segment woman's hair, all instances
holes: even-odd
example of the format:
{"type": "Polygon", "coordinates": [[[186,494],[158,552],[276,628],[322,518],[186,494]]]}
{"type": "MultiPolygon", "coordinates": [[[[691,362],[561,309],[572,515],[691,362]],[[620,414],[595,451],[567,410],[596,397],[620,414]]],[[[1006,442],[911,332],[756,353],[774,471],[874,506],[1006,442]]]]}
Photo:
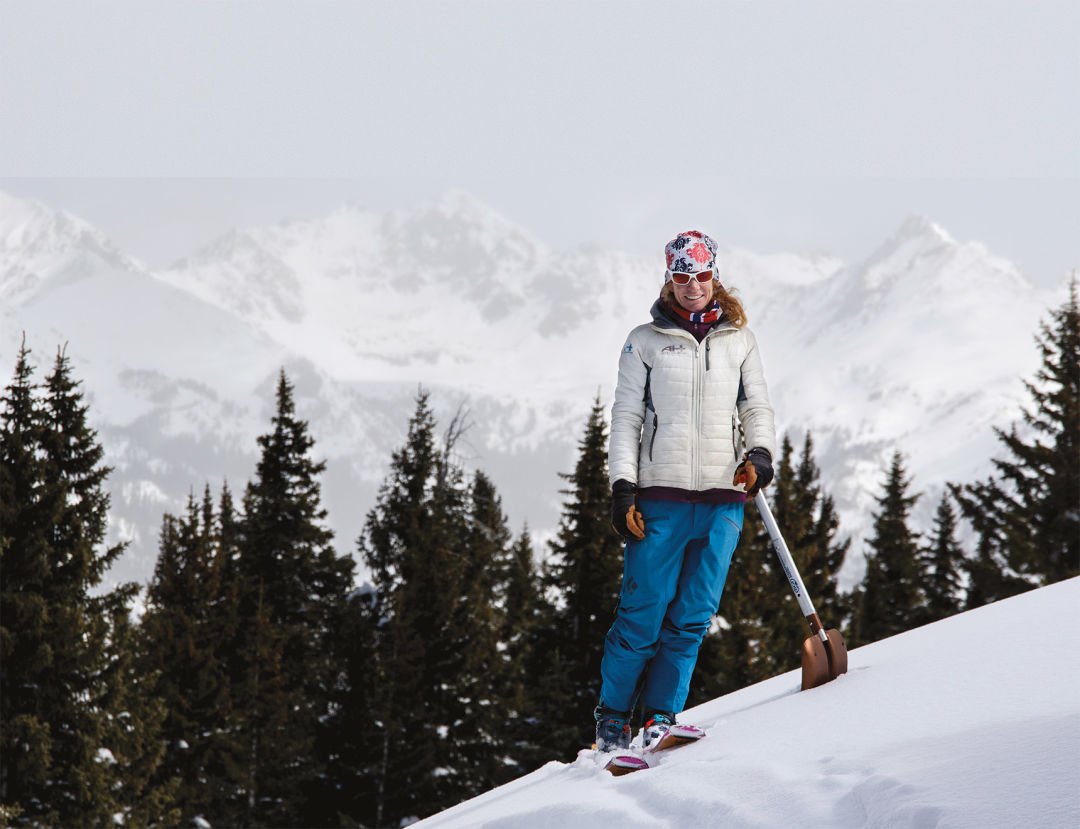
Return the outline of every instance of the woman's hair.
{"type": "MultiPolygon", "coordinates": [[[[724,318],[738,328],[743,327],[747,322],[746,313],[738,298],[714,280],[709,283],[712,288],[712,294],[710,298],[710,302],[714,299],[718,301],[724,318]]],[[[672,282],[667,282],[663,287],[660,294],[660,298],[670,305],[677,305],[672,282]]]]}

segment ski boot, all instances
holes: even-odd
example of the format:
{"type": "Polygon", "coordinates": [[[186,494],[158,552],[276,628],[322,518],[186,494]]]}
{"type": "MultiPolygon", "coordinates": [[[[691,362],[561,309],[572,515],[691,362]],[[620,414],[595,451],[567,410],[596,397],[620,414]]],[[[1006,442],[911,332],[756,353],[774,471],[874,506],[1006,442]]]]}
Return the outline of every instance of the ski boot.
{"type": "Polygon", "coordinates": [[[596,749],[602,752],[620,751],[628,749],[631,741],[630,712],[618,712],[599,705],[594,712],[596,723],[596,749]]]}
{"type": "Polygon", "coordinates": [[[642,735],[642,745],[645,750],[650,746],[660,741],[672,726],[676,724],[675,715],[669,712],[657,711],[650,711],[645,714],[645,720],[642,735]]]}

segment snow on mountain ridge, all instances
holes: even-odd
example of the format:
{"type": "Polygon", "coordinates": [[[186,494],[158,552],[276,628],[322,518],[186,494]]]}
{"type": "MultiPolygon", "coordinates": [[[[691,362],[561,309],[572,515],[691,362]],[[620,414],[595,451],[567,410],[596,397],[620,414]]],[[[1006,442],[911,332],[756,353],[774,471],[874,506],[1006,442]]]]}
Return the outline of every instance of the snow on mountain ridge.
{"type": "MultiPolygon", "coordinates": [[[[946,480],[967,479],[995,449],[989,423],[1000,423],[1016,411],[1017,374],[1026,375],[1037,366],[1029,340],[1045,304],[1017,268],[977,243],[959,243],[932,221],[913,214],[863,262],[848,266],[829,256],[761,255],[724,247],[717,258],[723,281],[741,294],[762,348],[781,430],[814,430],[822,469],[832,474],[844,528],[865,528],[887,456],[898,447],[910,457],[918,485],[930,491],[921,508],[929,510],[946,480]],[[956,445],[979,447],[959,464],[956,445]],[[1009,308],[1011,324],[1003,325],[1002,308],[1009,308]]],[[[471,198],[452,197],[367,224],[385,234],[381,244],[366,243],[347,266],[354,269],[330,304],[345,316],[322,316],[323,339],[301,341],[307,328],[263,330],[334,374],[355,379],[415,379],[437,375],[450,385],[482,396],[511,393],[533,410],[543,411],[548,401],[612,387],[618,346],[629,329],[642,321],[661,283],[662,261],[590,248],[551,252],[471,198]],[[424,303],[435,310],[424,317],[422,345],[414,340],[407,276],[387,283],[376,249],[398,252],[419,241],[424,303]],[[376,307],[383,324],[354,330],[349,320],[365,316],[376,307]],[[566,371],[588,354],[592,370],[566,371]],[[509,392],[507,383],[524,372],[529,381],[509,392]]],[[[325,234],[319,228],[330,219],[315,219],[274,254],[286,262],[314,262],[318,257],[304,252],[325,234]]],[[[305,270],[309,284],[322,284],[333,257],[305,270]]],[[[857,544],[845,578],[855,580],[861,565],[857,544]]],[[[559,421],[544,419],[546,429],[559,421]]]]}
{"type": "Polygon", "coordinates": [[[381,216],[352,207],[318,219],[247,230],[226,238],[161,274],[161,278],[237,314],[284,345],[342,379],[372,381],[413,378],[420,382],[435,369],[450,383],[497,394],[503,385],[498,372],[511,370],[502,348],[493,350],[490,343],[515,338],[522,344],[546,339],[545,347],[559,349],[558,338],[579,328],[592,314],[578,299],[582,293],[597,295],[599,304],[622,306],[619,282],[635,275],[637,263],[599,253],[569,256],[554,254],[527,234],[469,198],[455,194],[435,202],[381,216]],[[603,270],[592,263],[610,258],[603,270]],[[494,370],[477,370],[483,360],[494,370]],[[463,217],[452,211],[464,204],[463,217]],[[295,277],[305,275],[298,289],[295,277]]]}
{"type": "MultiPolygon", "coordinates": [[[[576,441],[591,401],[611,402],[620,348],[629,329],[643,322],[662,282],[663,257],[638,257],[592,245],[554,252],[470,196],[455,195],[386,215],[348,204],[324,216],[231,232],[163,273],[118,269],[84,249],[84,285],[42,292],[39,304],[4,305],[4,331],[27,330],[36,349],[69,339],[110,445],[121,448],[117,486],[133,495],[168,492],[178,510],[192,485],[249,476],[255,436],[270,418],[277,371],[283,364],[297,387],[296,401],[330,463],[324,493],[342,545],[354,539],[392,449],[399,444],[418,384],[432,390],[440,415],[467,399],[475,425],[468,456],[500,485],[510,517],[543,532],[557,521],[560,485],[554,473],[571,469],[576,441]],[[101,306],[104,320],[82,312],[101,306]]],[[[903,450],[928,513],[945,480],[969,480],[986,468],[995,447],[990,425],[1005,425],[1019,413],[1020,383],[1038,364],[1031,337],[1047,304],[1014,267],[976,243],[957,243],[929,222],[910,220],[866,261],[848,267],[830,256],[763,255],[722,247],[718,261],[724,283],[740,292],[762,351],[779,426],[798,444],[811,429],[824,480],[840,511],[842,532],[856,537],[845,578],[855,580],[862,566],[858,551],[890,453],[903,450]],[[867,290],[866,271],[873,269],[877,288],[867,290]]],[[[142,535],[140,573],[148,572],[161,504],[125,505],[117,498],[117,515],[142,535]]],[[[25,267],[18,245],[8,249],[0,284],[25,267]]],[[[40,272],[64,265],[59,255],[40,259],[40,272]]],[[[4,337],[12,366],[17,338],[4,337]]]]}
{"type": "MultiPolygon", "coordinates": [[[[888,456],[898,449],[904,453],[916,488],[926,494],[917,507],[916,523],[929,527],[929,517],[947,481],[966,481],[982,475],[998,446],[989,426],[1006,423],[1019,416],[1020,377],[1030,377],[1039,364],[1031,341],[1040,318],[1048,312],[1048,298],[1036,291],[1015,264],[990,254],[981,243],[958,243],[932,222],[914,216],[864,262],[844,269],[807,303],[819,322],[816,330],[804,329],[801,347],[813,349],[814,372],[802,374],[803,361],[794,356],[770,380],[777,409],[809,412],[815,435],[831,443],[836,457],[822,457],[822,466],[839,475],[835,490],[843,525],[852,526],[876,509],[872,497],[880,486],[888,456]]],[[[845,565],[844,579],[857,579],[861,559],[857,545],[845,565]]]]}
{"type": "Polygon", "coordinates": [[[863,298],[876,302],[907,297],[935,302],[935,296],[919,296],[919,292],[930,291],[987,290],[986,280],[989,275],[1004,289],[1032,290],[1031,284],[1016,265],[993,255],[980,242],[958,242],[941,227],[924,217],[913,213],[895,233],[866,259],[853,269],[863,293],[863,298]],[[962,267],[964,262],[977,266],[969,271],[962,267]],[[949,279],[940,278],[947,272],[949,279]]]}
{"type": "Polygon", "coordinates": [[[65,211],[54,211],[39,203],[17,199],[0,191],[0,300],[14,305],[26,302],[47,283],[82,278],[99,262],[106,267],[135,271],[141,268],[136,261],[120,252],[102,232],[85,221],[65,211]]]}

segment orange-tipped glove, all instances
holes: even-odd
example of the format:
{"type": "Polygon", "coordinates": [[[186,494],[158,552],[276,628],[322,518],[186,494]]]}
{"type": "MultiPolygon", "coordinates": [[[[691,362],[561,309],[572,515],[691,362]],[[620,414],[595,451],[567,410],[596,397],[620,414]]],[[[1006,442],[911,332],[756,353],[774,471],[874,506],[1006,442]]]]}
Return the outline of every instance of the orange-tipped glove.
{"type": "Polygon", "coordinates": [[[765,448],[755,447],[748,452],[736,470],[733,481],[733,486],[745,485],[745,491],[749,499],[755,497],[758,492],[772,482],[774,475],[771,460],[771,456],[765,448]]]}
{"type": "Polygon", "coordinates": [[[642,540],[644,536],[644,524],[640,510],[637,508],[636,487],[625,479],[619,479],[612,485],[612,505],[611,522],[612,526],[619,535],[628,540],[642,540]]]}

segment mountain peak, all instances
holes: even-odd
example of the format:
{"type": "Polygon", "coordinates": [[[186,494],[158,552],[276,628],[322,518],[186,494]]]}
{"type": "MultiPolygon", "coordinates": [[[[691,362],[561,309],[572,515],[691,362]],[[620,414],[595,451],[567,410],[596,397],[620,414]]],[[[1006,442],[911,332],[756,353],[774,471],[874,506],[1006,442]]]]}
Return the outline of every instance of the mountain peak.
{"type": "Polygon", "coordinates": [[[468,229],[470,235],[476,238],[485,237],[493,241],[497,239],[515,239],[516,245],[535,249],[540,246],[528,231],[508,218],[491,205],[463,190],[452,188],[444,191],[436,197],[421,204],[417,207],[394,214],[394,218],[404,226],[414,225],[427,226],[434,222],[440,224],[446,223],[468,229]]]}
{"type": "Polygon", "coordinates": [[[457,188],[449,188],[441,193],[430,202],[431,206],[449,213],[475,213],[484,214],[495,213],[494,209],[470,192],[457,188]]]}
{"type": "Polygon", "coordinates": [[[114,246],[103,232],[86,221],[63,210],[57,211],[35,201],[22,199],[0,191],[0,296],[12,303],[23,301],[36,292],[40,285],[58,273],[85,274],[86,268],[72,267],[73,263],[87,259],[103,262],[107,267],[125,270],[139,270],[141,266],[114,246]]]}
{"type": "Polygon", "coordinates": [[[900,227],[893,235],[890,241],[899,241],[922,240],[938,244],[955,244],[953,237],[941,226],[934,222],[924,215],[913,213],[908,216],[900,227]]]}
{"type": "Polygon", "coordinates": [[[911,214],[896,231],[866,260],[852,271],[868,289],[877,291],[899,278],[909,279],[913,271],[923,271],[938,272],[945,258],[960,247],[953,237],[939,225],[921,214],[911,214]]]}
{"type": "Polygon", "coordinates": [[[55,211],[36,201],[21,199],[0,191],[0,249],[24,248],[39,244],[43,237],[48,237],[55,248],[64,242],[73,242],[85,237],[92,237],[101,244],[109,245],[103,233],[84,220],[64,211],[55,211]]]}

